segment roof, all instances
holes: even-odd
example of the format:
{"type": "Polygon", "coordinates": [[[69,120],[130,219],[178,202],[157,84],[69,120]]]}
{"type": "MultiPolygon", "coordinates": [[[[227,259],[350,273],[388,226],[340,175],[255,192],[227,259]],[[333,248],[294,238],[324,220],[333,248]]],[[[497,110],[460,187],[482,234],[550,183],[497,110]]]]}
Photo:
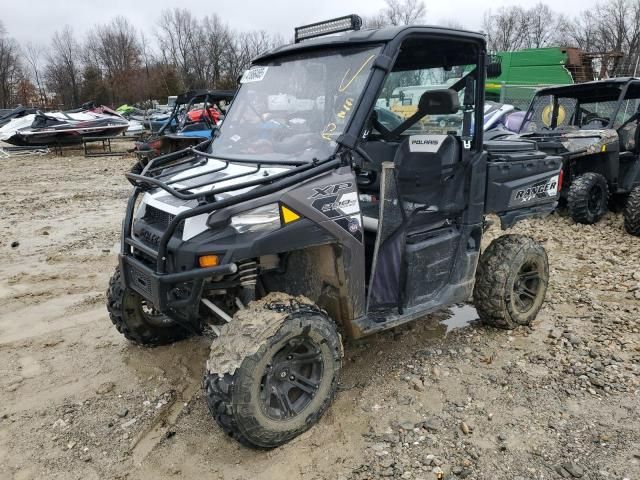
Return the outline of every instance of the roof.
{"type": "Polygon", "coordinates": [[[282,55],[316,48],[344,46],[352,46],[366,44],[377,44],[390,42],[401,34],[429,34],[460,39],[467,38],[472,40],[485,42],[485,36],[481,33],[464,30],[454,29],[437,26],[417,25],[408,26],[390,27],[379,29],[367,29],[347,32],[340,34],[328,35],[282,46],[260,55],[252,61],[256,62],[263,61],[282,55]]]}
{"type": "Polygon", "coordinates": [[[586,91],[595,89],[599,87],[621,87],[631,82],[636,81],[640,82],[640,78],[630,77],[617,77],[603,80],[587,82],[576,84],[557,86],[544,88],[538,91],[538,94],[559,94],[571,92],[579,93],[582,91],[586,91]]]}

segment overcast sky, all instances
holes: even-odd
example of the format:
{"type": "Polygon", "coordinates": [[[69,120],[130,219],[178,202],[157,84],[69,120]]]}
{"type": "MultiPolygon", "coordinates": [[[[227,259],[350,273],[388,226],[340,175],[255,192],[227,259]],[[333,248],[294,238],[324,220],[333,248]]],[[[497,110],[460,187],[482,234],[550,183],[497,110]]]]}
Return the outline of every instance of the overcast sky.
{"type": "MultiPolygon", "coordinates": [[[[160,10],[164,8],[182,7],[190,9],[195,15],[217,13],[235,29],[241,30],[264,29],[271,33],[281,33],[286,40],[291,39],[295,26],[352,13],[363,15],[372,15],[384,6],[384,0],[183,0],[179,2],[165,0],[0,0],[0,18],[9,34],[23,44],[30,41],[37,43],[47,43],[54,32],[68,23],[79,35],[86,33],[94,24],[107,22],[116,15],[122,15],[151,35],[160,10]]],[[[477,0],[433,1],[426,0],[427,10],[426,23],[434,24],[453,19],[471,30],[479,30],[484,9],[516,4],[528,8],[540,0],[485,0],[481,2],[477,0]]],[[[580,9],[588,8],[596,4],[596,0],[564,0],[560,2],[546,2],[556,11],[572,15],[580,9]]]]}

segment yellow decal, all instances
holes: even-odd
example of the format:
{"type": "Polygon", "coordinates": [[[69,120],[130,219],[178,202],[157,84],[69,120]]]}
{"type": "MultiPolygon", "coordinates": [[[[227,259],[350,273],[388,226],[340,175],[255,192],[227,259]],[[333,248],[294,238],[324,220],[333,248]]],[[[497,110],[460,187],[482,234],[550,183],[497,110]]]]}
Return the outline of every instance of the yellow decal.
{"type": "Polygon", "coordinates": [[[281,205],[281,211],[283,222],[285,225],[295,221],[301,218],[301,216],[295,212],[284,205],[281,205]]]}
{"type": "Polygon", "coordinates": [[[351,109],[353,105],[353,99],[349,98],[347,98],[344,103],[341,110],[336,114],[337,117],[343,120],[345,119],[347,114],[351,109]]]}
{"type": "Polygon", "coordinates": [[[375,58],[375,55],[370,55],[365,61],[362,65],[350,79],[346,84],[344,83],[351,70],[350,68],[346,71],[339,88],[338,87],[339,92],[344,92],[359,75],[373,58],[375,58]]]}
{"type": "Polygon", "coordinates": [[[321,134],[322,138],[328,141],[332,140],[331,136],[336,129],[337,129],[337,125],[334,122],[330,123],[326,126],[321,134]]]}

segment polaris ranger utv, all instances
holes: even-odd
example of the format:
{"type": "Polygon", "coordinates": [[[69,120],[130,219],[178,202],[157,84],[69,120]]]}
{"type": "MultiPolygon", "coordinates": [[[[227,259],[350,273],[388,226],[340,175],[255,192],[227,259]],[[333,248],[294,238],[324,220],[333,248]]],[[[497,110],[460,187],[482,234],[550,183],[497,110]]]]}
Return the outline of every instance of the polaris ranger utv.
{"type": "Polygon", "coordinates": [[[535,141],[539,149],[550,154],[563,156],[563,199],[574,221],[585,224],[597,223],[609,209],[624,209],[625,227],[629,234],[640,235],[640,112],[640,79],[630,78],[615,78],[608,80],[543,89],[536,94],[524,119],[519,138],[535,141]]]}
{"type": "Polygon", "coordinates": [[[490,142],[483,147],[483,103],[487,56],[483,35],[435,27],[417,26],[358,32],[359,17],[349,16],[296,29],[296,42],[260,56],[244,74],[238,92],[216,137],[212,141],[150,161],[141,174],[126,174],[135,183],[123,224],[120,264],[109,286],[108,307],[113,323],[125,337],[138,344],[166,344],[201,332],[206,323],[216,332],[203,386],[211,413],[227,433],[247,445],[268,448],[282,444],[309,428],[327,409],[337,389],[342,353],[341,335],[356,338],[389,329],[473,297],[481,320],[504,329],[532,323],[543,303],[550,273],[544,248],[527,236],[505,235],[495,240],[480,254],[486,214],[496,213],[505,229],[518,220],[550,213],[557,205],[561,159],[538,152],[532,142],[490,142]],[[382,114],[376,101],[399,85],[440,84],[457,77],[449,89],[425,90],[415,113],[405,120],[382,114]],[[443,133],[439,122],[424,121],[430,116],[449,116],[457,122],[443,133]],[[323,34],[355,30],[336,37],[323,34]]]}

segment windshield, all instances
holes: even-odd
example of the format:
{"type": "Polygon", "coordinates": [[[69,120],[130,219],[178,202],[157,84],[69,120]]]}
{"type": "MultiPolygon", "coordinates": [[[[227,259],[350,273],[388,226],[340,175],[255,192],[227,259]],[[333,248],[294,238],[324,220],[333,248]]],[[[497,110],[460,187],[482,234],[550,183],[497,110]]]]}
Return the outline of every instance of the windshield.
{"type": "Polygon", "coordinates": [[[367,80],[375,57],[381,47],[330,50],[294,55],[274,60],[251,68],[243,75],[240,88],[215,140],[211,144],[210,153],[226,158],[251,159],[271,162],[286,161],[309,161],[328,158],[335,152],[337,145],[336,140],[343,132],[358,102],[367,80]]]}
{"type": "Polygon", "coordinates": [[[581,129],[590,130],[607,128],[611,123],[618,109],[620,90],[616,88],[601,91],[596,94],[585,93],[579,96],[564,96],[545,94],[539,94],[533,100],[522,127],[522,132],[538,132],[546,130],[563,129],[581,129]]]}

